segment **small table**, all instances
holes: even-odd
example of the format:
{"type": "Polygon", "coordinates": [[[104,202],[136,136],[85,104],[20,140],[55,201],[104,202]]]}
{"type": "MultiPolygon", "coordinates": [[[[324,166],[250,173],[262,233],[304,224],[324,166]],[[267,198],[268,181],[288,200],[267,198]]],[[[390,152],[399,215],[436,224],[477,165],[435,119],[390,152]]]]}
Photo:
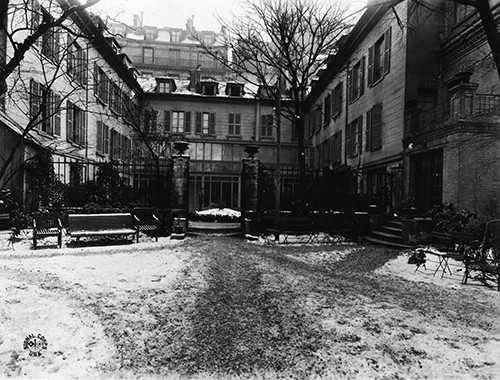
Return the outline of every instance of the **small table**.
{"type": "Polygon", "coordinates": [[[452,273],[448,262],[451,256],[449,253],[436,250],[432,250],[428,248],[425,252],[426,254],[430,254],[438,257],[438,266],[435,271],[433,275],[435,276],[435,275],[440,269],[442,270],[441,279],[447,271],[448,271],[451,276],[453,274],[452,273]]]}

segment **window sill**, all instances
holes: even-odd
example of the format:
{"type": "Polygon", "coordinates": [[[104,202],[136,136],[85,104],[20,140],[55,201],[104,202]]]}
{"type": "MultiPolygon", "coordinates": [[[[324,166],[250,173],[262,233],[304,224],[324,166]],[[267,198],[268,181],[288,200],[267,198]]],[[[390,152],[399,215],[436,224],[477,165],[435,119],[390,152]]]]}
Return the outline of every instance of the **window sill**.
{"type": "Polygon", "coordinates": [[[215,138],[218,136],[214,134],[197,133],[196,133],[196,135],[200,136],[202,138],[215,138]]]}
{"type": "Polygon", "coordinates": [[[273,141],[275,140],[273,136],[260,136],[260,140],[264,140],[273,141]]]}
{"type": "Polygon", "coordinates": [[[226,139],[231,140],[231,139],[234,140],[241,140],[242,138],[242,136],[240,135],[226,135],[226,139]]]}
{"type": "Polygon", "coordinates": [[[382,148],[381,144],[380,146],[374,147],[368,150],[370,152],[374,152],[378,151],[382,149],[382,148]]]}
{"type": "Polygon", "coordinates": [[[373,83],[368,87],[374,87],[382,81],[389,72],[386,72],[388,73],[384,73],[379,79],[373,81],[373,83]]]}
{"type": "Polygon", "coordinates": [[[34,129],[37,133],[37,134],[46,138],[52,139],[56,139],[57,137],[56,135],[52,135],[48,133],[38,129],[34,129]]]}

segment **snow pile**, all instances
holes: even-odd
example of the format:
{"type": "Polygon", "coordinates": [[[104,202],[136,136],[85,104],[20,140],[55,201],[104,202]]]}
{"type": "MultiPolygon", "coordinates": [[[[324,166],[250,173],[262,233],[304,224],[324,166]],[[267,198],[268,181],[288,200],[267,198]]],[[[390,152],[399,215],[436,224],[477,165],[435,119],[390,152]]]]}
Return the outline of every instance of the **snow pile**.
{"type": "Polygon", "coordinates": [[[228,208],[221,208],[223,209],[217,208],[212,208],[214,209],[210,209],[201,211],[196,211],[194,212],[198,215],[204,215],[221,216],[225,216],[229,217],[238,218],[241,216],[241,212],[239,211],[228,208]]]}

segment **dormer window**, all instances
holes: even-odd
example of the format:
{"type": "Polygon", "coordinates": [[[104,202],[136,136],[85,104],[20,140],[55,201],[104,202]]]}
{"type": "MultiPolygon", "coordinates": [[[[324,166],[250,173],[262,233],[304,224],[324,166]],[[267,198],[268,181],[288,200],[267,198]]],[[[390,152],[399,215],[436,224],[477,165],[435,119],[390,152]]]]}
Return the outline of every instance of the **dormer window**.
{"type": "Polygon", "coordinates": [[[243,85],[241,84],[232,83],[228,83],[226,87],[226,95],[234,97],[241,97],[243,94],[243,85]]]}
{"type": "Polygon", "coordinates": [[[169,78],[170,79],[157,79],[157,85],[156,92],[161,93],[170,93],[175,92],[176,88],[174,80],[169,78]]]}
{"type": "Polygon", "coordinates": [[[207,95],[213,96],[218,94],[218,83],[214,82],[213,83],[209,83],[203,82],[202,85],[202,94],[207,95]]]}

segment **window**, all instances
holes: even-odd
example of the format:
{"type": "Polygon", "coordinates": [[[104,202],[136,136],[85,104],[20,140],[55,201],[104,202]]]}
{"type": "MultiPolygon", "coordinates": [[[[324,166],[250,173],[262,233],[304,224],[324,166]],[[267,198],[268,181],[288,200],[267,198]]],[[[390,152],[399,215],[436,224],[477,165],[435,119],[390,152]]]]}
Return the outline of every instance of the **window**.
{"type": "Polygon", "coordinates": [[[328,94],[324,101],[324,107],[325,121],[325,125],[327,125],[327,124],[331,118],[331,113],[332,97],[332,93],[328,94]]]}
{"type": "Polygon", "coordinates": [[[266,115],[262,115],[261,118],[261,137],[271,137],[273,136],[274,116],[273,114],[270,114],[266,115]]]}
{"type": "Polygon", "coordinates": [[[202,93],[205,95],[211,95],[209,96],[217,95],[218,93],[218,84],[216,83],[202,83],[202,93]]]}
{"type": "Polygon", "coordinates": [[[196,133],[204,135],[215,135],[216,115],[215,113],[201,112],[196,112],[196,133]]]}
{"type": "Polygon", "coordinates": [[[372,85],[375,84],[385,76],[390,70],[391,42],[391,28],[389,28],[377,41],[373,46],[369,48],[368,78],[368,85],[372,85]]]}
{"type": "Polygon", "coordinates": [[[61,118],[60,114],[61,96],[55,93],[46,86],[42,85],[31,79],[30,82],[30,120],[34,127],[36,129],[50,135],[61,136],[61,118]]]}
{"type": "Polygon", "coordinates": [[[341,114],[342,106],[342,83],[341,81],[334,89],[332,95],[332,115],[334,118],[341,114]]]}
{"type": "Polygon", "coordinates": [[[362,126],[363,118],[364,117],[360,116],[349,124],[347,125],[346,132],[346,149],[348,157],[354,157],[358,155],[361,151],[362,139],[362,126]]]}
{"type": "Polygon", "coordinates": [[[144,47],[143,50],[143,63],[146,64],[153,64],[154,62],[154,49],[150,47],[144,47]]]}
{"type": "Polygon", "coordinates": [[[87,57],[86,51],[68,34],[68,38],[67,67],[67,71],[68,75],[81,85],[85,85],[87,81],[87,72],[88,68],[87,57]]]}
{"type": "Polygon", "coordinates": [[[366,136],[366,151],[374,151],[380,149],[382,145],[382,103],[378,103],[371,109],[367,113],[366,136]]]}
{"type": "Polygon", "coordinates": [[[230,84],[228,83],[226,87],[226,95],[236,97],[241,97],[243,93],[243,86],[240,84],[230,84]]]}
{"type": "MultiPolygon", "coordinates": [[[[60,33],[56,28],[52,28],[42,34],[39,40],[41,45],[41,53],[48,59],[55,63],[59,62],[60,54],[60,33]]],[[[52,17],[46,10],[42,9],[43,22],[46,23],[53,21],[52,17]]]]}
{"type": "Polygon", "coordinates": [[[158,84],[157,91],[161,93],[170,93],[170,82],[166,82],[160,81],[158,84]]]}
{"type": "Polygon", "coordinates": [[[110,82],[107,76],[102,68],[97,65],[97,63],[94,63],[94,93],[97,98],[103,102],[107,104],[109,100],[109,90],[110,82]]]}
{"type": "Polygon", "coordinates": [[[353,67],[348,74],[348,91],[349,101],[353,101],[359,98],[364,92],[364,87],[365,65],[365,57],[363,56],[353,67]]]}
{"type": "Polygon", "coordinates": [[[104,154],[108,154],[109,152],[109,127],[99,120],[97,123],[97,144],[96,149],[98,153],[104,154]]]}
{"type": "Polygon", "coordinates": [[[173,111],[172,114],[172,119],[171,128],[172,132],[176,133],[180,133],[184,132],[184,112],[180,111],[173,111]]]}
{"type": "Polygon", "coordinates": [[[147,133],[156,133],[157,131],[157,113],[159,113],[155,110],[151,109],[149,110],[145,110],[144,113],[144,132],[147,133]]]}
{"type": "Polygon", "coordinates": [[[322,125],[322,106],[321,104],[317,106],[312,115],[311,126],[312,130],[310,131],[313,133],[320,129],[322,125]]]}
{"type": "Polygon", "coordinates": [[[240,135],[241,133],[241,114],[229,114],[228,127],[228,134],[231,135],[240,135]]]}
{"type": "Polygon", "coordinates": [[[66,112],[67,116],[66,121],[66,136],[67,140],[81,146],[83,146],[86,140],[86,123],[85,112],[73,103],[71,101],[67,101],[67,108],[66,112]]]}

